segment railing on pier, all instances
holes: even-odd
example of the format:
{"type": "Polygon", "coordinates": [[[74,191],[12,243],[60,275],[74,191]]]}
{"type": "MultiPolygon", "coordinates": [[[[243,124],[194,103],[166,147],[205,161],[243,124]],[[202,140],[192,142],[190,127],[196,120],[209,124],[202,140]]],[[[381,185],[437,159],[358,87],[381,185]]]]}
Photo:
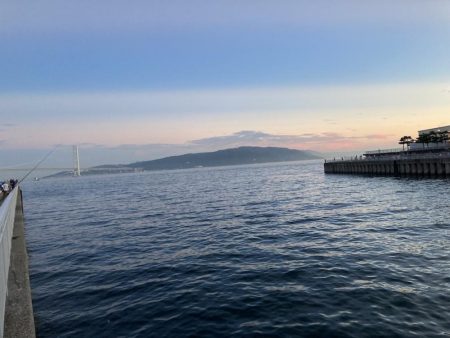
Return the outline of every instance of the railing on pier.
{"type": "Polygon", "coordinates": [[[446,152],[432,153],[412,153],[406,152],[391,154],[385,154],[374,157],[362,156],[343,157],[325,160],[326,163],[338,162],[353,161],[368,161],[372,162],[374,161],[397,160],[409,160],[432,159],[446,159],[450,158],[450,151],[446,152]]]}
{"type": "Polygon", "coordinates": [[[402,148],[392,148],[390,149],[381,149],[370,151],[366,151],[365,154],[368,155],[386,154],[393,153],[398,153],[404,151],[402,148]]]}
{"type": "Polygon", "coordinates": [[[435,144],[431,143],[427,144],[417,143],[413,143],[405,149],[401,148],[382,149],[367,151],[363,155],[374,155],[385,154],[402,153],[410,151],[413,152],[426,152],[436,150],[446,150],[450,149],[450,143],[439,143],[435,144]]]}
{"type": "Polygon", "coordinates": [[[419,143],[412,143],[410,146],[409,150],[412,151],[420,151],[437,150],[441,150],[450,149],[450,143],[446,142],[442,143],[431,143],[427,144],[419,143]]]}
{"type": "Polygon", "coordinates": [[[14,224],[16,207],[18,192],[18,187],[15,187],[4,200],[0,207],[0,337],[3,337],[4,329],[5,308],[7,292],[7,285],[10,261],[11,244],[14,224]]]}

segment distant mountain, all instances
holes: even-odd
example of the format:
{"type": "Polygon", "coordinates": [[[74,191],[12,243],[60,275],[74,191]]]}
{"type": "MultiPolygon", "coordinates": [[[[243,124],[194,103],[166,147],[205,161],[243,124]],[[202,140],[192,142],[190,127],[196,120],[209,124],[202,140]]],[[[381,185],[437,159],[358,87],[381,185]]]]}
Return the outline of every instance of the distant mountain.
{"type": "MultiPolygon", "coordinates": [[[[294,161],[317,159],[323,158],[320,154],[310,151],[273,147],[248,147],[243,147],[221,150],[213,152],[196,153],[167,157],[155,160],[137,162],[129,164],[107,165],[102,165],[81,170],[81,176],[92,175],[99,175],[121,173],[128,173],[139,172],[145,170],[163,170],[184,169],[200,167],[208,167],[264,163],[294,161]]],[[[68,177],[73,176],[73,171],[64,171],[42,178],[49,178],[68,177]]]]}
{"type": "Polygon", "coordinates": [[[297,150],[285,148],[273,147],[248,147],[243,147],[221,150],[213,152],[195,153],[168,157],[160,159],[133,163],[128,165],[130,168],[137,168],[145,170],[159,170],[182,169],[201,167],[209,167],[220,166],[239,165],[260,163],[279,162],[294,161],[316,159],[321,159],[320,155],[311,151],[297,150]]]}

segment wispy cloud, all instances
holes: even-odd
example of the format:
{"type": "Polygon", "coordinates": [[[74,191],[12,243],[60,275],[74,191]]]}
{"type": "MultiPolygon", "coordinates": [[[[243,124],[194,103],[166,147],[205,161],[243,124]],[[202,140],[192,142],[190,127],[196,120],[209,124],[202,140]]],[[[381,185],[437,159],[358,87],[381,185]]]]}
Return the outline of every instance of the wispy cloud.
{"type": "Polygon", "coordinates": [[[369,145],[369,141],[389,140],[390,135],[409,134],[429,126],[448,124],[449,96],[442,92],[443,84],[439,83],[370,85],[362,86],[336,86],[252,88],[211,90],[111,92],[0,95],[0,111],[12,112],[1,135],[11,148],[44,147],[58,143],[114,146],[118,144],[177,144],[192,143],[198,146],[208,144],[235,145],[243,142],[263,144],[289,144],[301,146],[322,147],[330,132],[336,140],[328,145],[349,147],[362,135],[367,135],[365,139],[359,138],[359,142],[369,145]],[[237,130],[247,130],[236,135],[231,133],[237,130]],[[19,125],[20,132],[14,131],[19,125]]]}
{"type": "Polygon", "coordinates": [[[0,123],[0,133],[3,132],[5,132],[10,129],[17,126],[15,125],[17,124],[9,123],[0,123]]]}
{"type": "MultiPolygon", "coordinates": [[[[86,143],[78,143],[82,165],[86,167],[103,164],[122,164],[196,152],[204,152],[243,146],[271,146],[316,151],[329,154],[338,151],[342,151],[361,148],[365,150],[372,140],[379,142],[389,138],[389,134],[372,134],[352,136],[347,136],[337,133],[324,132],[320,133],[307,133],[295,135],[275,134],[259,131],[246,130],[230,134],[193,140],[184,143],[164,144],[122,144],[115,146],[109,146],[104,144],[86,143]]],[[[72,149],[70,144],[60,144],[55,152],[48,161],[47,165],[53,165],[63,167],[70,167],[72,162],[72,149]]],[[[0,156],[9,158],[18,163],[22,157],[40,159],[49,149],[28,149],[14,150],[0,149],[0,156]]]]}
{"type": "MultiPolygon", "coordinates": [[[[0,111],[8,111],[14,123],[3,124],[10,127],[19,122],[24,124],[45,119],[49,121],[76,121],[89,119],[89,121],[119,120],[123,121],[137,118],[150,117],[159,119],[189,116],[233,115],[260,112],[312,112],[321,110],[346,111],[359,109],[359,112],[351,115],[363,116],[368,108],[388,109],[394,107],[426,108],[432,105],[448,105],[448,98],[442,91],[442,83],[438,82],[430,83],[414,83],[326,86],[297,86],[250,88],[199,89],[193,90],[158,90],[79,92],[57,93],[22,93],[0,95],[0,111]]],[[[338,120],[335,115],[320,115],[323,121],[331,124],[338,120]]]]}
{"type": "Polygon", "coordinates": [[[345,136],[338,133],[322,132],[324,133],[308,133],[296,135],[272,134],[260,131],[240,131],[232,134],[226,135],[203,138],[189,141],[182,144],[126,144],[115,147],[109,147],[110,150],[127,151],[138,153],[142,155],[146,154],[153,157],[155,153],[170,155],[188,152],[211,151],[227,148],[243,146],[267,146],[288,147],[298,149],[322,151],[327,151],[341,147],[348,148],[349,146],[356,147],[364,145],[367,141],[374,140],[386,140],[393,135],[387,134],[372,134],[356,136],[345,136]]]}
{"type": "Polygon", "coordinates": [[[273,135],[266,133],[258,131],[241,131],[230,135],[212,137],[199,139],[190,141],[191,145],[197,145],[214,147],[218,147],[240,145],[252,145],[263,142],[271,142],[278,141],[279,136],[273,135]]]}
{"type": "Polygon", "coordinates": [[[148,160],[188,153],[213,151],[228,148],[243,146],[268,146],[283,147],[324,152],[331,152],[338,149],[342,150],[361,147],[363,148],[366,143],[374,139],[378,140],[390,137],[384,134],[353,136],[345,136],[338,133],[331,133],[327,132],[319,133],[308,133],[296,135],[273,134],[261,131],[246,130],[237,132],[231,134],[204,138],[192,140],[184,143],[164,144],[123,144],[115,146],[99,145],[85,144],[87,145],[80,144],[80,151],[82,162],[86,165],[93,165],[109,163],[126,163],[138,161],[148,160]]]}
{"type": "Polygon", "coordinates": [[[363,138],[367,139],[380,140],[385,140],[396,135],[388,134],[370,134],[363,137],[363,138]]]}
{"type": "Polygon", "coordinates": [[[173,144],[122,144],[115,146],[110,146],[98,144],[79,144],[81,154],[84,163],[91,165],[109,163],[125,163],[137,161],[148,160],[194,152],[204,152],[236,147],[243,146],[260,146],[264,147],[268,146],[283,147],[324,152],[329,152],[337,149],[341,150],[362,147],[370,140],[382,140],[390,137],[386,134],[378,134],[354,136],[345,136],[338,133],[322,132],[324,133],[307,133],[296,135],[274,134],[261,131],[246,130],[237,132],[231,134],[204,138],[189,141],[185,143],[173,144]]]}
{"type": "Polygon", "coordinates": [[[387,139],[393,135],[387,134],[373,134],[357,136],[345,136],[338,133],[322,132],[324,133],[308,133],[296,135],[283,135],[271,134],[258,131],[242,131],[229,135],[207,138],[191,141],[190,144],[213,147],[236,146],[248,145],[263,146],[289,146],[297,148],[311,149],[311,147],[318,147],[321,149],[328,149],[333,145],[352,142],[355,145],[358,141],[375,140],[382,140],[387,139]]]}

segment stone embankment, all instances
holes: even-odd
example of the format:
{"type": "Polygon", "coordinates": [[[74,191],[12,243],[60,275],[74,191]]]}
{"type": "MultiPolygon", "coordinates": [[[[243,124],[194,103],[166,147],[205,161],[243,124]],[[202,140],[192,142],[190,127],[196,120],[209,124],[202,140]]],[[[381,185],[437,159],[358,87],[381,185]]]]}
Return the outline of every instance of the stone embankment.
{"type": "Polygon", "coordinates": [[[426,177],[450,177],[450,153],[443,153],[439,154],[404,155],[390,156],[368,157],[353,158],[349,159],[331,160],[327,160],[324,164],[324,169],[325,173],[340,174],[363,174],[376,175],[399,176],[426,177]]]}

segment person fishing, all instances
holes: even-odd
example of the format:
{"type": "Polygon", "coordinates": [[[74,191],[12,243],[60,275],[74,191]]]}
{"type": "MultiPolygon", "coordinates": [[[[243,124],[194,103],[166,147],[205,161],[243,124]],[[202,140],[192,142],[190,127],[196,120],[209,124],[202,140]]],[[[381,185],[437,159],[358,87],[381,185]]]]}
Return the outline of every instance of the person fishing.
{"type": "Polygon", "coordinates": [[[17,184],[18,182],[18,180],[10,179],[9,184],[11,188],[11,190],[13,190],[17,184]]]}
{"type": "Polygon", "coordinates": [[[7,181],[3,182],[2,181],[1,190],[4,195],[7,195],[10,191],[10,186],[7,181]]]}

